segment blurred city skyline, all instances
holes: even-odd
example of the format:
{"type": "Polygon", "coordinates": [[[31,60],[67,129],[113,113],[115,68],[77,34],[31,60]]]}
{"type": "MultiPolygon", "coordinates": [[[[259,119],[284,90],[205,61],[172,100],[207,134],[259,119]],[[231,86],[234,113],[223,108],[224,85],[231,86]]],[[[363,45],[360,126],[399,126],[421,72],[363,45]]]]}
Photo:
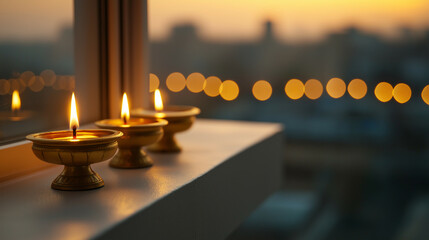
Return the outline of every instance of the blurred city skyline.
{"type": "Polygon", "coordinates": [[[303,41],[318,41],[333,32],[339,32],[352,26],[369,33],[383,36],[389,38],[393,38],[400,34],[401,28],[407,28],[418,31],[429,27],[429,1],[421,0],[350,0],[346,1],[338,0],[314,0],[298,1],[290,0],[278,1],[242,0],[230,1],[226,0],[210,1],[186,0],[182,1],[160,0],[156,1],[149,1],[149,34],[152,39],[157,40],[168,38],[170,31],[175,25],[186,24],[195,25],[200,31],[200,37],[205,40],[220,41],[252,41],[257,40],[264,30],[263,21],[273,21],[277,25],[274,30],[280,41],[298,42],[303,41]]]}
{"type": "MultiPolygon", "coordinates": [[[[206,40],[227,42],[236,41],[255,41],[264,31],[263,22],[269,20],[276,24],[275,32],[279,40],[288,42],[319,41],[333,32],[339,32],[352,26],[369,33],[389,38],[396,38],[404,28],[417,32],[429,28],[429,1],[423,0],[382,0],[378,1],[362,0],[343,1],[339,0],[317,0],[295,1],[291,0],[277,1],[242,0],[230,1],[225,0],[211,1],[185,0],[181,1],[163,0],[148,0],[149,35],[152,40],[157,41],[168,38],[172,28],[177,25],[186,24],[195,25],[199,30],[200,37],[206,40]]],[[[53,0],[34,1],[29,0],[18,0],[14,1],[0,1],[0,41],[52,41],[56,39],[60,29],[73,24],[73,0],[53,0]]]]}

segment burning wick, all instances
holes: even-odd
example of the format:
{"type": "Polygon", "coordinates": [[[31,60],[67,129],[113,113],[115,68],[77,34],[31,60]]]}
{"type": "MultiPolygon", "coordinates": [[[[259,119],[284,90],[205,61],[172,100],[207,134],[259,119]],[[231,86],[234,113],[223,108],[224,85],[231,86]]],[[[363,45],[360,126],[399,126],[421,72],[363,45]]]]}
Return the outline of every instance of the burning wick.
{"type": "Polygon", "coordinates": [[[125,93],[124,92],[122,101],[121,118],[123,119],[123,123],[126,125],[130,117],[129,108],[128,100],[127,98],[127,94],[125,93]]]}
{"type": "Polygon", "coordinates": [[[75,126],[74,125],[72,129],[73,131],[73,139],[76,139],[77,131],[77,127],[75,126]]]}
{"type": "Polygon", "coordinates": [[[71,102],[70,120],[70,127],[73,131],[73,139],[76,139],[77,135],[77,128],[79,125],[78,116],[77,118],[77,113],[76,102],[74,93],[73,91],[71,102]]]}

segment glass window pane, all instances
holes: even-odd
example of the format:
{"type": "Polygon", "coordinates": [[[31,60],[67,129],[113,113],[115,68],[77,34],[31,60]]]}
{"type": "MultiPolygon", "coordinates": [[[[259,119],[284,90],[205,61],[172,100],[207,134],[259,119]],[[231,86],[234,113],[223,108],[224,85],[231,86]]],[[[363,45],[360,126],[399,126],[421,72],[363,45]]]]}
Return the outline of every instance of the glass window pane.
{"type": "Polygon", "coordinates": [[[76,85],[76,81],[74,77],[73,20],[73,0],[43,0],[39,1],[27,0],[15,0],[13,1],[0,1],[0,132],[0,142],[4,143],[16,139],[21,139],[27,134],[55,128],[63,128],[67,126],[70,96],[76,85]],[[13,103],[18,103],[18,97],[21,105],[12,106],[13,103]]]}
{"type": "Polygon", "coordinates": [[[271,239],[275,236],[280,239],[298,238],[311,235],[324,239],[379,239],[429,239],[429,234],[423,221],[429,217],[429,24],[429,0],[423,0],[235,0],[203,1],[199,0],[149,0],[150,69],[153,88],[159,86],[167,104],[193,105],[202,108],[200,117],[256,121],[279,122],[284,125],[285,133],[284,168],[286,173],[283,189],[258,210],[229,239],[271,239]],[[169,80],[172,73],[181,74],[187,79],[169,80]],[[176,84],[182,88],[170,88],[176,84]]]}

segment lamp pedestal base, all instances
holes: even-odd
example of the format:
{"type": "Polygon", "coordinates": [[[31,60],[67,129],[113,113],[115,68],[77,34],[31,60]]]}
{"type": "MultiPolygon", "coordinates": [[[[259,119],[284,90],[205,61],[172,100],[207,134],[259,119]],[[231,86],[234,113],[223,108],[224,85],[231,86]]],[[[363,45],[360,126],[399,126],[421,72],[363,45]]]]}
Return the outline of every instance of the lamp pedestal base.
{"type": "Polygon", "coordinates": [[[152,152],[156,152],[171,153],[180,152],[183,150],[182,149],[177,142],[175,138],[174,134],[172,134],[165,132],[163,138],[158,142],[148,147],[147,150],[152,152]]]}
{"type": "Polygon", "coordinates": [[[132,148],[130,149],[121,149],[120,148],[116,156],[110,161],[109,165],[114,168],[132,169],[133,168],[144,168],[149,167],[153,165],[153,161],[142,149],[138,148],[132,148]]]}
{"type": "Polygon", "coordinates": [[[71,191],[78,190],[87,190],[99,188],[104,186],[104,182],[102,178],[95,172],[91,168],[89,164],[85,166],[65,166],[61,174],[52,182],[51,187],[58,190],[67,190],[71,191]]]}

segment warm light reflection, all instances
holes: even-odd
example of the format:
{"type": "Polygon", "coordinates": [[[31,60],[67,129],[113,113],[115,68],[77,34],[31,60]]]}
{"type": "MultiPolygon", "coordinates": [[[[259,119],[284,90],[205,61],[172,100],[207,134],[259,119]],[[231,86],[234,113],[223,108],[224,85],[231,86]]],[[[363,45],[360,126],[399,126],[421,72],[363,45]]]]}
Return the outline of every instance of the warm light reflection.
{"type": "Polygon", "coordinates": [[[57,222],[56,227],[52,229],[52,236],[61,236],[60,238],[63,240],[89,239],[90,238],[92,233],[95,226],[94,225],[91,221],[86,221],[81,219],[77,220],[74,220],[70,219],[72,220],[57,222]]]}
{"type": "Polygon", "coordinates": [[[403,83],[400,83],[396,85],[393,90],[393,96],[394,98],[397,102],[402,104],[408,102],[411,97],[412,93],[411,89],[408,85],[403,83]]]}
{"type": "Polygon", "coordinates": [[[68,140],[72,142],[78,142],[82,140],[88,139],[92,139],[97,138],[99,137],[95,135],[85,135],[81,134],[81,131],[79,131],[80,134],[78,138],[76,138],[72,136],[65,136],[53,138],[53,139],[58,140],[68,140]]]}
{"type": "Polygon", "coordinates": [[[173,92],[178,92],[182,91],[185,87],[186,83],[186,80],[182,73],[177,72],[173,72],[175,73],[172,73],[167,77],[166,84],[169,90],[173,92]]]}
{"type": "Polygon", "coordinates": [[[11,86],[10,91],[18,90],[20,92],[24,91],[25,87],[26,88],[25,84],[23,80],[19,78],[20,79],[13,78],[15,79],[9,79],[11,86]]]}
{"type": "Polygon", "coordinates": [[[320,98],[323,92],[323,86],[319,80],[315,79],[308,79],[310,80],[306,81],[304,88],[304,92],[306,96],[310,99],[314,100],[320,98]]]}
{"type": "Polygon", "coordinates": [[[30,86],[30,82],[35,76],[36,75],[32,72],[30,71],[26,71],[22,73],[21,73],[19,77],[25,84],[25,86],[30,86]]]}
{"type": "Polygon", "coordinates": [[[130,114],[128,100],[126,92],[125,94],[124,92],[122,102],[121,115],[121,119],[123,119],[124,125],[125,123],[126,125],[130,118],[130,114]]]}
{"type": "Polygon", "coordinates": [[[193,73],[192,73],[187,77],[186,84],[188,90],[194,93],[198,93],[202,91],[205,87],[205,77],[201,73],[195,72],[193,73]]]}
{"type": "Polygon", "coordinates": [[[300,80],[296,79],[290,79],[285,86],[285,92],[288,97],[294,100],[296,100],[300,98],[304,95],[304,85],[300,80]]]}
{"type": "Polygon", "coordinates": [[[211,97],[215,97],[219,95],[220,85],[221,87],[222,82],[218,77],[214,76],[211,76],[206,79],[206,82],[204,90],[205,94],[211,97]]]}
{"type": "Polygon", "coordinates": [[[220,87],[219,90],[221,96],[224,100],[231,101],[237,98],[239,93],[239,88],[237,84],[237,83],[232,80],[227,80],[223,82],[220,87]]]}
{"type": "Polygon", "coordinates": [[[11,85],[9,81],[5,79],[0,79],[0,95],[4,95],[8,93],[9,93],[11,86],[11,85]]]}
{"type": "Polygon", "coordinates": [[[429,105],[429,85],[427,85],[427,87],[426,85],[422,91],[421,96],[423,101],[428,105],[429,105]]]}
{"type": "Polygon", "coordinates": [[[361,99],[366,95],[367,91],[367,86],[365,82],[363,80],[359,79],[353,79],[349,84],[347,89],[351,97],[352,97],[355,99],[361,99]]]}
{"type": "Polygon", "coordinates": [[[77,129],[79,127],[79,123],[78,119],[76,103],[74,91],[72,94],[71,102],[70,119],[69,123],[70,129],[77,129]]]}
{"type": "Polygon", "coordinates": [[[32,78],[31,78],[28,84],[28,87],[34,92],[39,92],[43,89],[45,84],[44,79],[40,76],[36,76],[32,78]]]}
{"type": "Polygon", "coordinates": [[[254,96],[257,100],[264,101],[270,98],[272,94],[272,88],[269,82],[268,82],[264,80],[259,80],[253,85],[252,92],[254,96]]]}
{"type": "Polygon", "coordinates": [[[150,73],[149,78],[149,90],[150,92],[154,92],[155,90],[159,88],[159,84],[160,82],[158,77],[154,74],[150,73]]]}
{"type": "Polygon", "coordinates": [[[342,79],[338,78],[333,78],[329,80],[326,86],[326,90],[329,95],[333,98],[338,98],[342,97],[345,93],[346,89],[346,85],[344,81],[342,79]]]}
{"type": "Polygon", "coordinates": [[[157,89],[155,90],[154,99],[154,106],[156,111],[161,111],[165,108],[163,108],[163,103],[161,94],[159,89],[157,89]]]}
{"type": "Polygon", "coordinates": [[[48,69],[41,72],[40,75],[43,79],[46,86],[53,86],[56,81],[57,76],[53,70],[48,69]]]}
{"type": "Polygon", "coordinates": [[[19,95],[19,93],[16,89],[14,92],[13,90],[12,98],[12,102],[11,107],[12,111],[15,111],[13,112],[20,110],[21,106],[21,101],[19,95]]]}
{"type": "Polygon", "coordinates": [[[374,91],[375,95],[378,100],[382,102],[386,102],[390,101],[393,96],[393,88],[390,83],[384,82],[380,82],[376,87],[374,91]]]}

